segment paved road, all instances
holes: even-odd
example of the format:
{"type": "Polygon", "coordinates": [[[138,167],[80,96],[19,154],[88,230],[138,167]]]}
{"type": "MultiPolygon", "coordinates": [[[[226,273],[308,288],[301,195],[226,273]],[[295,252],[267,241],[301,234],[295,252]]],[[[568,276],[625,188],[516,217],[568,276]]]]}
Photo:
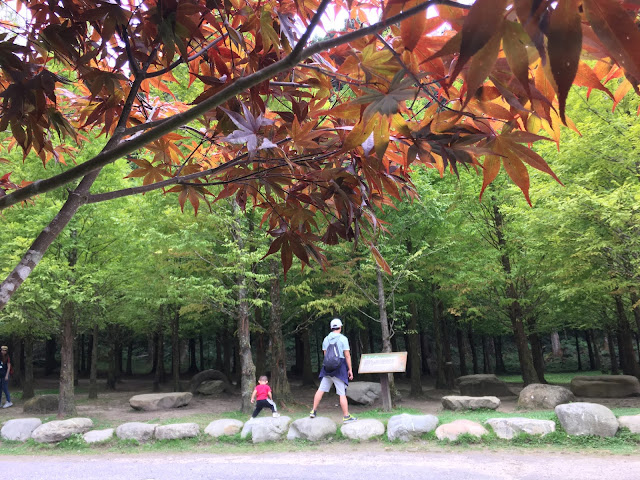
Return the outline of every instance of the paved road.
{"type": "Polygon", "coordinates": [[[481,452],[448,453],[418,452],[367,452],[364,448],[350,453],[332,452],[332,446],[327,444],[325,453],[306,452],[263,454],[255,455],[177,454],[74,456],[0,456],[0,475],[7,480],[251,480],[319,480],[333,479],[398,480],[402,479],[437,480],[537,480],[563,479],[598,480],[609,478],[616,480],[638,480],[640,476],[640,459],[636,456],[626,456],[534,453],[524,454],[481,452]]]}

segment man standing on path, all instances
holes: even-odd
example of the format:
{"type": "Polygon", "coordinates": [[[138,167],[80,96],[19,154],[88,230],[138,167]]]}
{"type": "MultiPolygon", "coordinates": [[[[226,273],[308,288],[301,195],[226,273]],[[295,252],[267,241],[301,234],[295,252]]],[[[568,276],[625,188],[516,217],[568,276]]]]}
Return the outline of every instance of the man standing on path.
{"type": "Polygon", "coordinates": [[[329,391],[332,385],[335,385],[336,392],[339,397],[339,401],[343,414],[343,422],[348,423],[357,420],[357,418],[349,414],[346,394],[346,390],[349,380],[353,379],[352,363],[351,359],[349,342],[346,336],[342,335],[342,321],[335,317],[330,324],[331,332],[325,337],[322,347],[325,360],[319,375],[321,382],[319,387],[314,397],[313,408],[310,413],[311,418],[316,417],[318,406],[324,394],[329,391]],[[340,358],[338,366],[332,369],[326,366],[329,360],[336,355],[340,358]]]}

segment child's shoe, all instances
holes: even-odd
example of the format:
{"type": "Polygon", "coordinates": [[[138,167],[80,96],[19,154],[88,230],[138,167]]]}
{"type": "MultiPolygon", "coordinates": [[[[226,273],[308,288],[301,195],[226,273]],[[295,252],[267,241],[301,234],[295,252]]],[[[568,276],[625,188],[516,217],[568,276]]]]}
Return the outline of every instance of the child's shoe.
{"type": "Polygon", "coordinates": [[[272,417],[276,418],[281,416],[280,415],[278,412],[277,412],[273,412],[272,417]]]}
{"type": "Polygon", "coordinates": [[[355,417],[349,414],[349,415],[343,417],[343,424],[344,424],[356,421],[357,419],[357,417],[355,417]]]}
{"type": "Polygon", "coordinates": [[[13,406],[13,403],[9,401],[10,402],[6,402],[3,406],[3,408],[7,408],[13,406]]]}
{"type": "Polygon", "coordinates": [[[315,410],[311,410],[309,416],[311,418],[315,418],[317,415],[317,411],[315,410]]]}

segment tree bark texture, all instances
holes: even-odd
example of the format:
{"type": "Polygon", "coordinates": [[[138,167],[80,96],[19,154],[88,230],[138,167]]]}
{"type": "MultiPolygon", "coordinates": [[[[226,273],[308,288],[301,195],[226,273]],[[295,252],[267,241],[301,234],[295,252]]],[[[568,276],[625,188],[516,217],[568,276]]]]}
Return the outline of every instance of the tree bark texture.
{"type": "Polygon", "coordinates": [[[588,331],[590,337],[592,341],[594,353],[594,369],[602,371],[602,358],[596,332],[593,329],[588,331]]]}
{"type": "Polygon", "coordinates": [[[542,345],[539,334],[533,330],[529,335],[529,340],[531,347],[532,356],[535,369],[540,383],[546,384],[547,382],[544,377],[545,368],[545,364],[543,352],[542,345]]]}
{"type": "Polygon", "coordinates": [[[456,336],[458,349],[460,369],[460,375],[464,376],[468,375],[468,371],[466,361],[466,348],[464,342],[463,332],[460,328],[456,328],[456,336]]]}
{"type": "Polygon", "coordinates": [[[479,374],[479,365],[476,345],[475,342],[475,337],[472,329],[470,325],[468,332],[468,339],[471,353],[472,361],[473,374],[479,374]]]}
{"type": "Polygon", "coordinates": [[[614,298],[616,303],[616,307],[618,319],[618,330],[620,334],[619,350],[623,366],[623,374],[630,375],[640,378],[640,366],[635,355],[633,344],[632,334],[630,326],[624,307],[623,298],[619,295],[615,295],[614,298]]]}
{"type": "Polygon", "coordinates": [[[126,374],[130,377],[133,373],[132,369],[133,353],[133,342],[129,340],[127,347],[127,355],[126,370],[126,374]]]}
{"type": "Polygon", "coordinates": [[[582,371],[583,369],[582,363],[581,352],[579,341],[578,332],[577,330],[574,330],[574,336],[575,344],[577,359],[577,365],[578,371],[582,371]]]}
{"type": "Polygon", "coordinates": [[[559,335],[557,331],[553,331],[551,334],[552,355],[557,358],[561,358],[563,355],[563,353],[560,340],[559,335]]]}
{"type": "Polygon", "coordinates": [[[610,369],[612,375],[619,375],[619,368],[618,361],[615,348],[615,343],[613,337],[612,331],[609,329],[607,332],[608,347],[610,358],[610,369]]]}
{"type": "MultiPolygon", "coordinates": [[[[415,297],[416,295],[415,286],[413,282],[409,282],[408,290],[411,298],[409,300],[409,309],[410,315],[408,329],[408,345],[409,355],[410,376],[411,386],[410,395],[415,396],[420,396],[423,392],[421,378],[422,374],[419,330],[418,323],[418,309],[415,297]]],[[[407,251],[413,254],[413,246],[411,240],[407,239],[407,251]]]]}
{"type": "Polygon", "coordinates": [[[241,409],[243,413],[249,413],[253,410],[250,401],[251,395],[255,386],[255,367],[253,362],[250,341],[249,308],[247,297],[246,277],[242,273],[237,278],[238,296],[237,327],[240,359],[240,369],[241,373],[240,377],[241,393],[241,409]]]}
{"type": "MultiPolygon", "coordinates": [[[[386,298],[384,286],[382,270],[377,263],[375,263],[378,292],[378,298],[377,298],[382,339],[382,353],[390,353],[393,351],[391,341],[392,332],[389,324],[386,306],[386,298]]],[[[388,374],[389,383],[389,387],[393,400],[397,395],[397,391],[395,385],[394,375],[391,373],[388,374]]]]}
{"type": "Polygon", "coordinates": [[[45,345],[45,376],[52,374],[57,368],[57,361],[55,356],[57,348],[56,337],[48,338],[45,345]]]}
{"type": "Polygon", "coordinates": [[[436,285],[432,285],[432,307],[433,315],[434,337],[436,364],[436,388],[443,389],[449,389],[453,387],[453,382],[449,382],[447,374],[444,346],[445,341],[441,318],[442,303],[436,294],[437,289],[436,285]]]}
{"type": "Polygon", "coordinates": [[[23,392],[22,399],[27,400],[34,397],[34,376],[33,365],[34,361],[33,354],[33,338],[29,335],[24,338],[25,360],[25,373],[22,394],[23,392]]]}
{"type": "Polygon", "coordinates": [[[172,317],[171,326],[171,331],[172,335],[171,339],[172,349],[172,387],[174,392],[180,391],[180,349],[179,326],[179,312],[178,307],[175,307],[175,311],[172,317]]]}
{"type": "Polygon", "coordinates": [[[154,376],[153,389],[156,392],[160,390],[160,386],[165,380],[164,352],[164,334],[160,328],[155,337],[157,342],[155,347],[156,357],[156,367],[154,376]]]}
{"type": "Polygon", "coordinates": [[[495,350],[496,370],[495,368],[496,374],[505,374],[506,370],[504,362],[502,346],[502,337],[498,334],[494,339],[495,350]]]}
{"type": "Polygon", "coordinates": [[[98,361],[98,337],[99,331],[98,324],[94,322],[93,328],[93,332],[91,336],[91,344],[90,375],[89,387],[88,396],[89,399],[98,399],[97,369],[98,361]]]}
{"type": "Polygon", "coordinates": [[[274,396],[281,402],[289,403],[292,400],[291,389],[288,381],[286,351],[282,327],[282,307],[281,288],[279,272],[279,263],[272,259],[269,263],[271,272],[270,291],[270,298],[271,302],[269,332],[271,348],[271,378],[270,382],[272,386],[274,396]]]}
{"type": "Polygon", "coordinates": [[[75,311],[73,302],[66,300],[63,305],[62,320],[61,353],[60,384],[59,391],[58,418],[63,418],[69,416],[74,416],[76,412],[74,393],[74,317],[75,311]]]}
{"type": "Polygon", "coordinates": [[[589,369],[592,371],[596,369],[595,364],[595,360],[593,348],[594,346],[592,343],[590,334],[588,330],[587,329],[584,333],[585,340],[587,344],[587,347],[589,359],[589,369]]]}

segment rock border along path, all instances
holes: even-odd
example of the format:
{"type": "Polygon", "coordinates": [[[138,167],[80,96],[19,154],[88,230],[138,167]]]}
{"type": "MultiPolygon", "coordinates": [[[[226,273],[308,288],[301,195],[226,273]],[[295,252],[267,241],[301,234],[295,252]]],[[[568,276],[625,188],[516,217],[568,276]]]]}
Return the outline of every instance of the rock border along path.
{"type": "MultiPolygon", "coordinates": [[[[386,433],[389,440],[407,442],[435,430],[437,438],[455,440],[461,435],[467,434],[479,437],[490,432],[484,426],[492,429],[499,438],[510,439],[520,433],[543,436],[555,430],[555,422],[530,419],[525,417],[491,418],[481,424],[467,420],[459,420],[439,425],[439,419],[432,415],[419,415],[401,414],[390,417],[387,424],[373,419],[365,419],[339,426],[327,417],[293,420],[288,417],[263,417],[244,422],[232,419],[213,420],[202,432],[196,423],[160,425],[137,422],[124,423],[113,429],[91,431],[92,421],[85,418],[73,418],[62,421],[52,421],[38,425],[39,420],[34,418],[14,419],[4,422],[0,434],[2,440],[25,442],[31,437],[38,442],[58,443],[73,434],[82,435],[87,443],[111,441],[115,438],[148,442],[161,439],[191,438],[205,435],[214,438],[236,435],[242,431],[242,440],[254,443],[300,439],[311,441],[331,441],[339,429],[344,438],[360,440],[380,439],[386,433]]],[[[640,415],[624,416],[619,419],[608,408],[598,404],[578,402],[555,407],[562,428],[570,435],[588,435],[613,436],[619,428],[640,425],[640,415]]]]}

